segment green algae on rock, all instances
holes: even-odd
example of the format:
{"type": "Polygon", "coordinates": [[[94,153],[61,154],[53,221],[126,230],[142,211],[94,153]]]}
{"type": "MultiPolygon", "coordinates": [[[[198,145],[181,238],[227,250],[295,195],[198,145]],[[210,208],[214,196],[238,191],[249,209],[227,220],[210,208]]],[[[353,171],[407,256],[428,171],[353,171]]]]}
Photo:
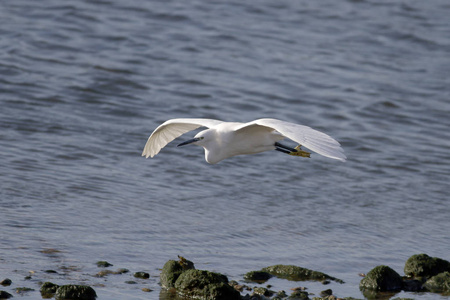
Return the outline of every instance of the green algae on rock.
{"type": "Polygon", "coordinates": [[[276,277],[293,281],[308,281],[306,280],[315,281],[319,281],[332,280],[339,283],[344,283],[344,281],[321,272],[315,271],[309,269],[296,266],[292,265],[274,265],[262,269],[261,272],[266,272],[276,277]]]}
{"type": "Polygon", "coordinates": [[[56,291],[55,298],[57,300],[71,300],[75,299],[80,300],[95,300],[97,296],[95,290],[89,286],[79,285],[64,285],[59,287],[56,291]]]}
{"type": "Polygon", "coordinates": [[[184,296],[199,298],[204,299],[227,300],[240,299],[240,293],[228,284],[228,278],[224,275],[204,270],[189,269],[181,273],[178,277],[174,285],[178,293],[184,296]]]}
{"type": "Polygon", "coordinates": [[[439,273],[439,274],[432,277],[425,282],[423,286],[425,290],[436,293],[441,293],[450,294],[450,272],[442,272],[444,273],[439,273]]]}
{"type": "Polygon", "coordinates": [[[194,264],[190,261],[186,260],[186,262],[181,263],[178,261],[172,260],[168,260],[165,264],[160,275],[160,279],[161,285],[165,288],[169,288],[174,287],[176,281],[182,272],[189,269],[195,269],[194,264]]]}
{"type": "Polygon", "coordinates": [[[397,291],[401,290],[402,286],[402,279],[400,275],[395,271],[387,266],[381,265],[374,268],[370,271],[367,274],[360,282],[360,290],[365,291],[363,290],[386,291],[397,291]]]}
{"type": "Polygon", "coordinates": [[[450,271],[450,262],[440,258],[435,257],[431,257],[426,254],[418,254],[412,256],[406,261],[404,269],[404,273],[408,276],[417,277],[424,277],[428,278],[438,274],[446,271],[450,271]]]}
{"type": "Polygon", "coordinates": [[[96,263],[97,267],[107,268],[106,267],[114,266],[113,265],[106,261],[99,261],[96,263]]]}
{"type": "Polygon", "coordinates": [[[55,283],[48,282],[44,282],[41,287],[40,289],[41,295],[45,296],[49,296],[55,294],[57,289],[59,288],[59,285],[53,284],[55,283]]]}

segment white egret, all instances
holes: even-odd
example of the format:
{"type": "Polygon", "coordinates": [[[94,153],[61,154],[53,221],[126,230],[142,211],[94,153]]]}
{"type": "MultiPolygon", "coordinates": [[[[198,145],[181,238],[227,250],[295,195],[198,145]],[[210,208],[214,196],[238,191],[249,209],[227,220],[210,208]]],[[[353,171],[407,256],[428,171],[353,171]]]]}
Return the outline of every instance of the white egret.
{"type": "Polygon", "coordinates": [[[233,122],[224,122],[219,120],[192,118],[170,119],[157,127],[149,137],[142,153],[146,158],[153,157],[170,142],[183,134],[201,127],[207,127],[208,129],[201,131],[194,138],[177,145],[181,146],[191,144],[202,146],[205,151],[205,158],[208,163],[214,164],[232,156],[258,153],[271,150],[276,150],[293,156],[310,157],[310,153],[299,148],[303,146],[321,155],[338,160],[345,161],[346,157],[343,150],[335,139],[323,133],[306,126],[269,118],[255,120],[247,123],[233,122]],[[278,142],[286,138],[290,139],[300,144],[293,149],[278,142]]]}

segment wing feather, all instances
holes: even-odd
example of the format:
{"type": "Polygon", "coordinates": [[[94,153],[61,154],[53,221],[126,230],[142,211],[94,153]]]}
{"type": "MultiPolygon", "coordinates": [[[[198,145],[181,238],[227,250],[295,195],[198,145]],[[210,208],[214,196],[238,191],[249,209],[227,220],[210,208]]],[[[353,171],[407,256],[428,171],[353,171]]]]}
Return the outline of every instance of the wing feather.
{"type": "Polygon", "coordinates": [[[292,140],[321,155],[343,161],[345,161],[346,157],[343,150],[338,142],[334,139],[326,134],[306,126],[283,121],[275,119],[260,119],[244,124],[240,129],[253,125],[258,125],[272,128],[280,133],[284,136],[292,140]]]}
{"type": "Polygon", "coordinates": [[[150,136],[147,141],[142,152],[142,156],[149,157],[154,157],[164,147],[170,142],[183,134],[196,129],[200,127],[206,127],[210,128],[223,122],[223,121],[211,119],[181,118],[179,119],[172,119],[165,122],[156,128],[150,136]]]}

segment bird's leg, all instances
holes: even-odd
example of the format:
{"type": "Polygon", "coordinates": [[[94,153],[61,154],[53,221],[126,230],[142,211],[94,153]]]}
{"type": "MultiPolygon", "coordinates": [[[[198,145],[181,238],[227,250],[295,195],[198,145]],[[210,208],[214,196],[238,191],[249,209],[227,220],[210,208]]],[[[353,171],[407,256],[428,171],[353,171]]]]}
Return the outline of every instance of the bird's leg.
{"type": "Polygon", "coordinates": [[[299,145],[295,147],[295,150],[298,152],[292,152],[288,154],[290,155],[297,156],[306,157],[310,158],[310,153],[301,149],[301,145],[299,145]]]}
{"type": "Polygon", "coordinates": [[[295,156],[308,157],[310,157],[310,153],[301,149],[301,145],[299,145],[294,148],[289,147],[276,142],[275,145],[276,149],[274,149],[284,153],[295,156]]]}

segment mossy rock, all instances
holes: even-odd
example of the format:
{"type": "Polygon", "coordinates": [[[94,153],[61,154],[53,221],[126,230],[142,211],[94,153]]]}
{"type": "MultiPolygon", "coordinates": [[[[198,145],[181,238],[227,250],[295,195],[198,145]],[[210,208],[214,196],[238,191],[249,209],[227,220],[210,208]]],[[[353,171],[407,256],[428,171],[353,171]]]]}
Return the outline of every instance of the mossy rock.
{"type": "Polygon", "coordinates": [[[46,295],[48,295],[55,294],[57,289],[59,288],[59,285],[53,284],[55,283],[48,282],[44,282],[41,287],[40,290],[41,294],[46,295]]]}
{"type": "Polygon", "coordinates": [[[427,291],[438,293],[446,293],[446,294],[450,293],[450,272],[444,272],[432,277],[425,282],[423,286],[427,291]]]}
{"type": "Polygon", "coordinates": [[[174,285],[178,293],[184,296],[206,299],[227,300],[240,299],[240,293],[228,284],[228,278],[224,275],[208,271],[202,270],[189,269],[180,274],[174,285]]]}
{"type": "Polygon", "coordinates": [[[255,294],[268,297],[272,297],[275,293],[275,292],[267,288],[263,287],[255,287],[253,290],[254,294],[255,294]]]}
{"type": "Polygon", "coordinates": [[[57,300],[71,300],[75,299],[80,300],[95,300],[97,296],[95,290],[89,286],[79,285],[64,285],[59,287],[56,291],[55,298],[57,300]]]}
{"type": "Polygon", "coordinates": [[[360,290],[371,290],[383,292],[384,291],[396,291],[401,290],[402,286],[402,279],[400,275],[395,271],[387,266],[381,265],[374,268],[370,271],[367,274],[360,282],[360,290]]]}
{"type": "Polygon", "coordinates": [[[187,261],[182,264],[178,261],[172,260],[168,260],[163,267],[160,277],[161,285],[165,288],[169,288],[174,287],[175,281],[177,280],[181,273],[188,269],[195,269],[194,265],[191,261],[187,261]]]}
{"type": "Polygon", "coordinates": [[[97,267],[107,268],[108,267],[113,266],[113,265],[106,261],[97,261],[96,263],[97,267]]]}
{"type": "Polygon", "coordinates": [[[450,271],[450,262],[436,257],[431,257],[426,254],[418,254],[412,256],[407,260],[405,264],[404,271],[407,276],[420,277],[424,277],[429,278],[433,276],[446,271],[450,271]]]}
{"type": "Polygon", "coordinates": [[[308,280],[313,281],[320,281],[331,280],[335,281],[339,283],[344,283],[343,281],[337,278],[331,276],[324,273],[292,265],[274,265],[262,269],[261,272],[266,272],[276,277],[293,281],[304,281],[308,280]]]}
{"type": "Polygon", "coordinates": [[[270,273],[261,271],[250,271],[244,275],[244,279],[248,281],[251,281],[259,283],[263,283],[270,279],[272,277],[273,277],[270,273]]]}

